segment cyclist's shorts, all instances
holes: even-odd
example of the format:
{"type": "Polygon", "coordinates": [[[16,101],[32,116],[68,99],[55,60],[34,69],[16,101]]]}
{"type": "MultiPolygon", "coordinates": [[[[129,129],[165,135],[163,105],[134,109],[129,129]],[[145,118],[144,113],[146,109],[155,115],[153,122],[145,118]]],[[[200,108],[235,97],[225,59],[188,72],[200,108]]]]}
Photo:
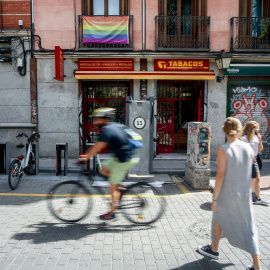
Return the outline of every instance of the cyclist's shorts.
{"type": "Polygon", "coordinates": [[[111,173],[110,177],[109,178],[109,182],[113,184],[118,184],[125,179],[126,176],[128,172],[135,164],[139,162],[139,158],[133,158],[130,160],[126,162],[119,162],[118,158],[112,158],[109,160],[102,164],[109,169],[111,173]]]}

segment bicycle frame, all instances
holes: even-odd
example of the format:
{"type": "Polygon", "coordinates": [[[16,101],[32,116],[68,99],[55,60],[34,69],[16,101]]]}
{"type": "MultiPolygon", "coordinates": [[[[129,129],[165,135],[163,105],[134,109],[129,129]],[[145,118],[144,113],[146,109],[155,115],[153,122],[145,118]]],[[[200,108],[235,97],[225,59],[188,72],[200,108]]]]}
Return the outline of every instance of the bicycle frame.
{"type": "MultiPolygon", "coordinates": [[[[28,165],[30,158],[31,153],[34,158],[34,154],[32,150],[33,150],[32,143],[32,139],[33,135],[29,137],[29,136],[23,133],[19,135],[16,137],[21,137],[23,135],[27,137],[28,139],[28,147],[26,155],[26,157],[22,156],[22,155],[17,157],[17,160],[19,160],[21,165],[20,166],[19,170],[20,172],[24,172],[24,171],[28,166],[28,165]]],[[[37,134],[37,137],[39,137],[39,134],[37,134]]]]}

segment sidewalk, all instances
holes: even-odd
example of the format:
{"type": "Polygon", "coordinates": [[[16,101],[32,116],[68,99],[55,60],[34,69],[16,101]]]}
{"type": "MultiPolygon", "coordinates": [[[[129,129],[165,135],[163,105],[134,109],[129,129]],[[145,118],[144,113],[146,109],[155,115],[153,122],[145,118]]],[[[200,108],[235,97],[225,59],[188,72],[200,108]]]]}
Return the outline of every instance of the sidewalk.
{"type": "MultiPolygon", "coordinates": [[[[162,218],[155,223],[148,226],[139,226],[129,223],[119,212],[116,220],[105,225],[97,217],[107,211],[107,203],[100,194],[92,193],[91,202],[92,210],[88,216],[80,222],[75,224],[62,223],[51,215],[47,207],[46,194],[51,187],[59,181],[71,179],[79,179],[90,188],[90,184],[77,173],[70,173],[66,176],[57,176],[53,173],[41,173],[37,176],[25,176],[18,189],[12,192],[8,186],[7,176],[0,176],[0,270],[7,270],[52,270],[100,270],[231,270],[244,270],[251,262],[251,256],[246,252],[231,246],[226,239],[222,239],[220,245],[220,259],[217,261],[206,258],[196,252],[197,246],[211,243],[210,235],[212,214],[210,206],[212,194],[208,191],[193,192],[183,185],[180,177],[159,174],[152,177],[152,181],[165,182],[161,190],[166,203],[166,211],[162,218]]],[[[270,269],[270,229],[267,225],[270,212],[270,207],[254,206],[258,228],[261,251],[262,266],[264,270],[270,269]]],[[[270,192],[265,191],[262,196],[266,200],[270,201],[270,192]]]]}

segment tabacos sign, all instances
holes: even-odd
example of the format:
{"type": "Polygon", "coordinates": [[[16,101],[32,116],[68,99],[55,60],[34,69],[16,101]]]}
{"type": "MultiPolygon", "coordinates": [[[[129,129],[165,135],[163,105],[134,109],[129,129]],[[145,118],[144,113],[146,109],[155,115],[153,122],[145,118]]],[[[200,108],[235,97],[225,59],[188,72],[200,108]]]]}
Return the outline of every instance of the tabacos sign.
{"type": "Polygon", "coordinates": [[[155,71],[209,71],[209,59],[155,59],[155,71]]]}

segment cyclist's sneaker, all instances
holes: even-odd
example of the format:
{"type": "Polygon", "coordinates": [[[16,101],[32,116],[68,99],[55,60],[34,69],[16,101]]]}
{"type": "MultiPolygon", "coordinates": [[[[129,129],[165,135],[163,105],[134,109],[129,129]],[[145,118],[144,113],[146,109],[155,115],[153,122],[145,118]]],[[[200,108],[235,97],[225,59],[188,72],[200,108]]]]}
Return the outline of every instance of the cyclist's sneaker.
{"type": "Polygon", "coordinates": [[[258,199],[258,198],[255,192],[252,192],[252,199],[253,203],[259,200],[258,199]]]}
{"type": "Polygon", "coordinates": [[[254,204],[259,205],[263,205],[268,206],[269,204],[269,203],[262,200],[263,199],[259,199],[255,202],[254,203],[254,204]]]}
{"type": "Polygon", "coordinates": [[[255,270],[254,266],[252,266],[254,265],[250,266],[247,268],[245,269],[248,270],[255,270]]]}
{"type": "Polygon", "coordinates": [[[198,252],[203,255],[217,260],[219,257],[219,252],[216,252],[212,251],[211,245],[207,245],[205,246],[199,246],[197,249],[198,252]]]}
{"type": "Polygon", "coordinates": [[[106,214],[100,215],[99,219],[100,218],[102,220],[111,220],[116,218],[115,214],[113,213],[114,214],[107,213],[106,214]]]}

